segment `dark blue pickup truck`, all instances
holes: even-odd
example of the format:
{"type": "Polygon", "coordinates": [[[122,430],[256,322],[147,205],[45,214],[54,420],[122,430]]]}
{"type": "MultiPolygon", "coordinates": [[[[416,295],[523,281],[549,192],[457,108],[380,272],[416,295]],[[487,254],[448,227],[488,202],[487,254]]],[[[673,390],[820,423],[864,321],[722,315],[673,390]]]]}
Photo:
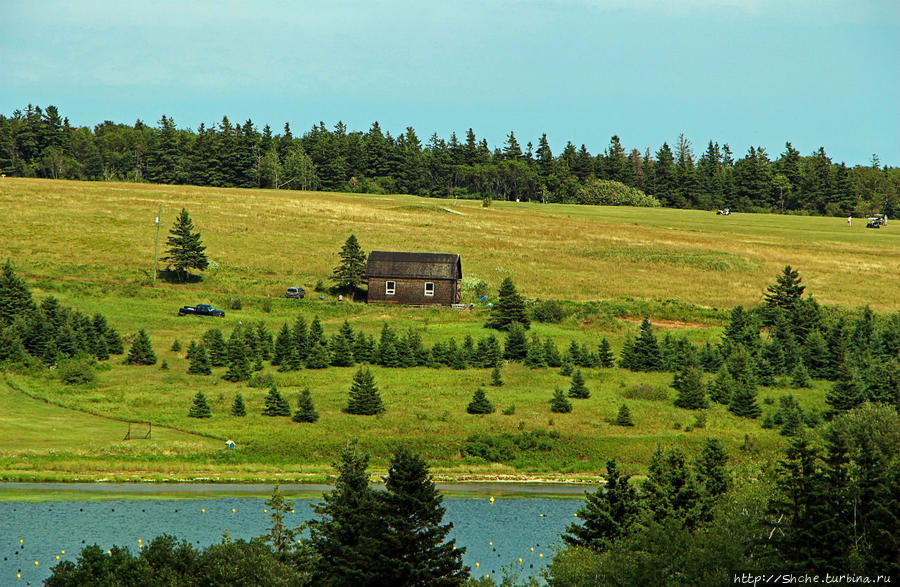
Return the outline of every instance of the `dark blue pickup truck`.
{"type": "Polygon", "coordinates": [[[178,312],[179,316],[186,315],[195,315],[206,316],[223,317],[225,316],[225,312],[214,308],[213,306],[206,304],[199,304],[193,307],[187,306],[180,308],[178,312]]]}

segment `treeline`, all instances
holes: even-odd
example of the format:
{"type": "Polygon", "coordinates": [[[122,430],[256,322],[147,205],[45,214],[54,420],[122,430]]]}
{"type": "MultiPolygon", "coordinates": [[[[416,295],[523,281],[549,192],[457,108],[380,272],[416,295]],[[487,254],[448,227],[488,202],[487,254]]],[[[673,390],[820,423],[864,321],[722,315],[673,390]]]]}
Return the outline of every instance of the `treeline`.
{"type": "Polygon", "coordinates": [[[224,117],[218,124],[193,130],[177,128],[173,118],[163,115],[154,127],[137,120],[132,126],[106,121],[93,127],[72,127],[53,105],[43,109],[31,105],[8,116],[0,115],[0,171],[8,175],[93,180],[147,181],[156,183],[230,187],[343,191],[378,194],[406,193],[445,198],[472,198],[593,204],[618,203],[704,209],[727,208],[738,211],[779,211],[817,214],[866,216],[880,212],[893,217],[900,208],[900,169],[882,166],[874,154],[870,166],[835,164],[822,147],[805,157],[788,142],[780,155],[772,156],[762,147],[751,146],[741,158],[727,145],[710,141],[700,154],[683,135],[653,151],[626,148],[615,135],[604,152],[593,154],[569,141],[561,153],[553,154],[546,134],[523,146],[512,131],[501,148],[492,148],[470,128],[461,140],[454,132],[447,139],[434,134],[424,144],[412,127],[395,137],[375,123],[365,132],[348,130],[341,121],[329,129],[321,122],[296,138],[287,123],[279,134],[266,125],[260,131],[250,119],[239,125],[224,117]]]}

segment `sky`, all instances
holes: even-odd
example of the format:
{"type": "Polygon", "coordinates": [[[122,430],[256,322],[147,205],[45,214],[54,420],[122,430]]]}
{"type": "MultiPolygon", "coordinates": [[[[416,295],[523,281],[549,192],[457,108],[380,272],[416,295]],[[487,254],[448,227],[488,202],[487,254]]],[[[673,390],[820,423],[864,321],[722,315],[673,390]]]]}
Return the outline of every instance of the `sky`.
{"type": "Polygon", "coordinates": [[[434,133],[447,139],[454,130],[461,139],[470,127],[492,147],[501,147],[512,130],[522,146],[546,133],[556,155],[570,141],[596,154],[606,149],[613,134],[628,148],[656,151],[665,141],[672,146],[683,132],[699,157],[709,141],[729,144],[737,157],[760,145],[775,159],[789,141],[805,156],[823,146],[835,162],[868,165],[876,153],[882,164],[900,166],[900,3],[895,0],[501,0],[259,1],[0,0],[0,113],[7,115],[28,105],[56,105],[71,124],[92,126],[103,121],[156,123],[164,113],[182,129],[219,122],[224,114],[235,123],[251,120],[261,129],[267,122],[277,133],[287,121],[297,136],[321,120],[329,127],[342,120],[350,130],[366,131],[375,120],[395,136],[411,125],[424,143],[434,133]]]}

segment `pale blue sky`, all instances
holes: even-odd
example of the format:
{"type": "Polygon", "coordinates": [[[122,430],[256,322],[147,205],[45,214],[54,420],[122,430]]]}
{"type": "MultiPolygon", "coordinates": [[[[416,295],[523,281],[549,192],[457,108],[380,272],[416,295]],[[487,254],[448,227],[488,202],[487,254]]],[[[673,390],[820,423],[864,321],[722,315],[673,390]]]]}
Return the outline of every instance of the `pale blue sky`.
{"type": "Polygon", "coordinates": [[[625,147],[657,150],[665,140],[672,144],[683,131],[699,156],[709,139],[729,144],[737,156],[760,144],[775,158],[788,140],[805,155],[822,146],[836,162],[867,163],[875,152],[885,164],[900,166],[900,3],[896,0],[676,0],[524,0],[347,2],[338,0],[237,2],[62,0],[32,1],[4,0],[0,28],[0,112],[8,115],[27,104],[55,104],[76,125],[92,125],[103,121],[156,123],[162,114],[173,116],[179,128],[215,123],[224,115],[239,123],[251,118],[260,128],[267,122],[278,132],[287,120],[297,136],[322,119],[329,127],[341,119],[353,130],[366,130],[375,119],[394,134],[412,125],[424,143],[434,131],[446,139],[453,130],[461,137],[470,126],[492,146],[501,146],[511,129],[523,145],[546,132],[557,155],[567,139],[596,153],[605,149],[612,134],[619,134],[625,147]]]}

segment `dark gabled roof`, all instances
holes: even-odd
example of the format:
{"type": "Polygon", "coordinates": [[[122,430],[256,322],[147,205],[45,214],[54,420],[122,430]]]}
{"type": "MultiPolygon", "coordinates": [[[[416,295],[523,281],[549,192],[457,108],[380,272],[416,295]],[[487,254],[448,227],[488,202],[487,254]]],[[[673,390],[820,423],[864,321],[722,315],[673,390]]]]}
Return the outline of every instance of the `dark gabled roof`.
{"type": "Polygon", "coordinates": [[[365,274],[369,277],[439,279],[462,279],[461,261],[459,254],[400,252],[371,251],[369,255],[365,274]]]}

